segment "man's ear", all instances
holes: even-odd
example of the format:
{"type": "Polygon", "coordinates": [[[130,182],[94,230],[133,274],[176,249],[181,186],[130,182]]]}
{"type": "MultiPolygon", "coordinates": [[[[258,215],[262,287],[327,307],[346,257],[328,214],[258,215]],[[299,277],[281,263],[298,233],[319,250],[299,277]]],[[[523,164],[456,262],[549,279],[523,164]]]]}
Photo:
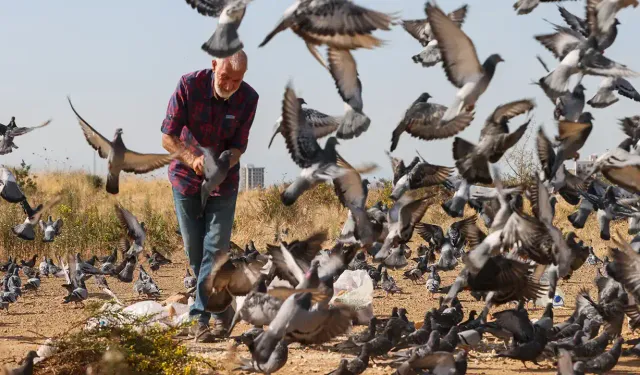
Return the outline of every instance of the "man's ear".
{"type": "Polygon", "coordinates": [[[215,59],[213,59],[212,62],[212,70],[215,70],[217,64],[217,60],[215,59]]]}

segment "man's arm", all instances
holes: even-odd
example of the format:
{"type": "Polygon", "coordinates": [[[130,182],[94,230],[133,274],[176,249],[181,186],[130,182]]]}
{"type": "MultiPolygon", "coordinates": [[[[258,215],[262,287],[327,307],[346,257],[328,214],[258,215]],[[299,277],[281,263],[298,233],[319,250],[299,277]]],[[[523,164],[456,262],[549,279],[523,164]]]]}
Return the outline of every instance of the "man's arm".
{"type": "Polygon", "coordinates": [[[229,145],[229,149],[232,153],[230,164],[231,168],[239,162],[241,155],[245,152],[248,145],[249,132],[254,120],[258,102],[258,95],[256,94],[255,100],[248,107],[249,113],[242,124],[236,130],[234,136],[229,145]]]}
{"type": "Polygon", "coordinates": [[[188,125],[188,113],[186,104],[188,95],[188,89],[183,77],[180,81],[169,102],[165,118],[161,128],[162,134],[162,145],[167,151],[171,153],[182,150],[182,154],[178,157],[181,161],[195,170],[197,174],[202,174],[202,170],[203,158],[195,155],[187,149],[183,143],[179,138],[183,128],[188,125]]]}

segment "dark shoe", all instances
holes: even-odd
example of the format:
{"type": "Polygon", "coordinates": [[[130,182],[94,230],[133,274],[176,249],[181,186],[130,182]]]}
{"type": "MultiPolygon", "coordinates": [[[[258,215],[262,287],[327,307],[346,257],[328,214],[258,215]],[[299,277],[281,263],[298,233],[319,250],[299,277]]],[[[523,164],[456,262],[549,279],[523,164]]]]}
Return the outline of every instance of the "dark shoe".
{"type": "Polygon", "coordinates": [[[211,334],[217,338],[223,338],[227,337],[228,333],[228,328],[226,324],[221,320],[216,319],[214,322],[214,325],[212,329],[210,329],[211,334]]]}
{"type": "Polygon", "coordinates": [[[211,343],[215,341],[216,337],[212,333],[208,325],[199,321],[198,323],[191,327],[190,333],[196,343],[211,343]]]}

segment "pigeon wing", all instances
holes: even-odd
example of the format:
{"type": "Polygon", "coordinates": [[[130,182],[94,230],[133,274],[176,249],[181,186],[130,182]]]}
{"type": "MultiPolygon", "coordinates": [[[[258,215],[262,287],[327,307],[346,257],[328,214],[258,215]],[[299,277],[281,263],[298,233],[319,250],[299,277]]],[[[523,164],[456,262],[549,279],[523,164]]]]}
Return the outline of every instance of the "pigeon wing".
{"type": "Polygon", "coordinates": [[[635,101],[640,101],[640,94],[633,86],[630,82],[623,78],[617,78],[614,82],[614,87],[618,92],[619,94],[635,101]]]}
{"type": "Polygon", "coordinates": [[[107,158],[112,148],[111,142],[109,141],[86,122],[77,112],[73,106],[69,97],[67,97],[70,105],[78,120],[87,141],[98,153],[101,158],[107,158]]]}
{"type": "Polygon", "coordinates": [[[362,85],[358,75],[356,62],[349,50],[343,50],[329,47],[328,50],[329,69],[339,93],[344,102],[354,109],[362,110],[363,106],[362,93],[362,85]]]}
{"type": "Polygon", "coordinates": [[[551,176],[552,170],[555,163],[555,152],[553,146],[551,142],[545,134],[543,128],[540,126],[536,140],[537,152],[541,165],[547,179],[551,180],[555,176],[551,176]]]}
{"type": "Polygon", "coordinates": [[[288,84],[285,91],[282,107],[282,134],[285,139],[286,146],[294,162],[301,168],[309,168],[322,152],[322,150],[313,134],[310,127],[304,124],[304,119],[301,113],[301,106],[291,84],[288,84]]]}
{"type": "Polygon", "coordinates": [[[412,136],[425,140],[442,139],[452,137],[468,127],[474,119],[474,112],[463,112],[445,124],[440,125],[439,121],[447,110],[447,107],[439,104],[429,103],[419,103],[413,106],[411,112],[406,119],[409,123],[405,131],[412,136]]]}
{"type": "Polygon", "coordinates": [[[162,167],[168,164],[182,152],[180,151],[170,154],[142,154],[127,149],[124,154],[124,159],[122,169],[124,171],[139,174],[149,172],[162,167]]]}
{"type": "Polygon", "coordinates": [[[139,246],[143,246],[145,237],[145,232],[138,220],[132,213],[123,207],[118,203],[114,204],[116,215],[122,228],[133,234],[135,241],[139,246]]]}
{"type": "Polygon", "coordinates": [[[219,17],[224,9],[230,1],[224,0],[186,0],[186,3],[194,9],[196,9],[199,14],[206,16],[215,17],[219,17]]]}
{"type": "Polygon", "coordinates": [[[303,108],[302,112],[305,118],[306,122],[312,129],[314,135],[316,139],[322,138],[336,131],[339,125],[339,121],[336,117],[325,114],[316,110],[307,108],[303,108]]]}
{"type": "Polygon", "coordinates": [[[471,40],[459,27],[455,22],[441,11],[438,7],[434,6],[429,3],[426,7],[427,15],[435,37],[436,37],[442,56],[444,69],[448,79],[456,87],[461,88],[465,84],[476,79],[483,74],[483,69],[478,59],[476,50],[471,40]]]}

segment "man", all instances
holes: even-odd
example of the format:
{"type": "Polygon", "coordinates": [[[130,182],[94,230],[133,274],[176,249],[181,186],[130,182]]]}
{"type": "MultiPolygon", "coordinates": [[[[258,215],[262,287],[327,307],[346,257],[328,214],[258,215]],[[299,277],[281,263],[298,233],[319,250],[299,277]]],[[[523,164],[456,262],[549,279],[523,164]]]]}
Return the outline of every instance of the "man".
{"type": "Polygon", "coordinates": [[[215,323],[213,331],[209,326],[211,315],[206,309],[208,296],[205,289],[205,280],[212,270],[214,254],[219,251],[225,251],[229,248],[235,209],[239,177],[239,158],[246,150],[250,128],[254,119],[259,95],[243,79],[247,66],[247,56],[242,50],[229,57],[213,60],[211,69],[201,70],[182,76],[168,106],[167,112],[161,128],[163,147],[170,152],[186,147],[186,151],[179,160],[175,160],[170,164],[168,175],[173,188],[174,202],[181,234],[189,261],[197,279],[195,303],[191,306],[190,315],[199,322],[189,331],[197,342],[210,342],[226,333],[224,319],[230,313],[214,314],[215,323]],[[202,216],[200,189],[203,178],[203,156],[198,146],[212,147],[217,155],[226,150],[232,151],[231,167],[224,182],[211,193],[202,216]]]}

